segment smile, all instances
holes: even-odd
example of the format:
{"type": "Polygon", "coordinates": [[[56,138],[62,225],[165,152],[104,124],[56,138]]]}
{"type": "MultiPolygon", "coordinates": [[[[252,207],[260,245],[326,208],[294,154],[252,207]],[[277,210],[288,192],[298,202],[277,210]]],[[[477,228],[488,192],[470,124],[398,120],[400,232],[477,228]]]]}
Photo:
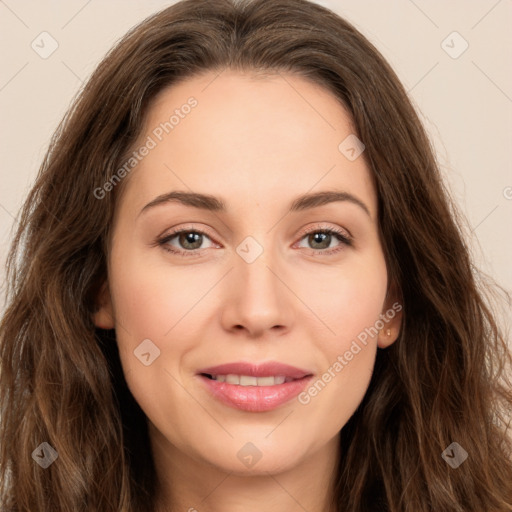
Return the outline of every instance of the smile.
{"type": "Polygon", "coordinates": [[[281,376],[256,377],[252,376],[231,374],[225,375],[212,375],[204,374],[208,377],[219,382],[225,382],[229,384],[244,386],[270,386],[279,385],[294,380],[293,378],[280,375],[281,376]]]}

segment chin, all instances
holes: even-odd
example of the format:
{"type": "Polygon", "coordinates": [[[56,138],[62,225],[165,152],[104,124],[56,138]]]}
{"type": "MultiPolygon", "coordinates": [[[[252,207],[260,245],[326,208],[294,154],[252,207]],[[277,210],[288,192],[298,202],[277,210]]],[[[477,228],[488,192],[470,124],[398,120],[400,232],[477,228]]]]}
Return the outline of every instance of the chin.
{"type": "Polygon", "coordinates": [[[295,443],[288,443],[284,446],[281,440],[257,439],[249,437],[240,442],[240,438],[230,440],[226,443],[217,443],[199,456],[207,459],[209,463],[222,470],[239,476],[277,474],[287,471],[299,464],[302,457],[306,455],[302,453],[300,449],[304,448],[304,442],[299,440],[295,443]],[[209,452],[209,456],[205,456],[209,452]]]}

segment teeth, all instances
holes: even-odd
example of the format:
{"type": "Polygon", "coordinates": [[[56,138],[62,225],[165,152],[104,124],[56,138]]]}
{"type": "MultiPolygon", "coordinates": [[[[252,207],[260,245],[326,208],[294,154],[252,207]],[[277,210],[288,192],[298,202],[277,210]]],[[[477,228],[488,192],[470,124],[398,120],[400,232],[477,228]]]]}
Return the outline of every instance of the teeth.
{"type": "Polygon", "coordinates": [[[212,375],[212,379],[221,382],[225,382],[229,384],[232,384],[244,386],[268,386],[279,385],[293,380],[292,378],[288,378],[284,376],[277,376],[259,377],[240,375],[229,374],[227,375],[212,375]]]}
{"type": "Polygon", "coordinates": [[[228,374],[225,379],[225,382],[229,384],[240,384],[240,380],[239,376],[231,374],[228,374]]]}
{"type": "MultiPolygon", "coordinates": [[[[254,380],[257,380],[257,385],[262,386],[271,386],[276,384],[280,384],[283,382],[276,382],[276,378],[276,377],[272,376],[268,376],[270,377],[260,377],[254,380]]],[[[278,376],[277,379],[279,379],[279,377],[278,376]]]]}
{"type": "Polygon", "coordinates": [[[239,380],[239,384],[242,386],[256,386],[258,385],[258,381],[256,377],[252,376],[240,376],[239,380]]]}

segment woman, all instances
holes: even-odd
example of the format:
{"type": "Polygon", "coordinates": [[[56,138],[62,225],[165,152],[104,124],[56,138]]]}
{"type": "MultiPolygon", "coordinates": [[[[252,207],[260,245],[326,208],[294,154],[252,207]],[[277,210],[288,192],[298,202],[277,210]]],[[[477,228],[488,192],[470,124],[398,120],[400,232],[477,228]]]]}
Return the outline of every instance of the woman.
{"type": "Polygon", "coordinates": [[[246,2],[187,0],[166,9],[132,30],[99,66],[58,131],[23,210],[9,260],[10,302],[1,326],[1,439],[2,509],[17,511],[78,510],[97,511],[233,510],[326,511],[512,511],[511,445],[505,426],[512,396],[506,372],[512,356],[477,283],[452,204],[444,188],[428,138],[396,75],[373,46],[347,22],[326,9],[304,0],[246,2]]]}

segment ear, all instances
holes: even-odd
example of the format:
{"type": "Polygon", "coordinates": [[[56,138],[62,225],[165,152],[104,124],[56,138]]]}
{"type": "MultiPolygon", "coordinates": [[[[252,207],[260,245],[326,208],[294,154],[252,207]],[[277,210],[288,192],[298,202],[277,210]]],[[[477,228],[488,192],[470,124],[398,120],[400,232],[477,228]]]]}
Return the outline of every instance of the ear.
{"type": "Polygon", "coordinates": [[[378,348],[387,348],[395,342],[401,330],[403,306],[401,296],[395,283],[393,281],[388,289],[381,316],[382,321],[384,324],[383,328],[379,331],[377,342],[378,348]]]}
{"type": "Polygon", "coordinates": [[[115,327],[112,303],[108,282],[105,280],[100,289],[97,296],[96,301],[97,308],[93,314],[93,322],[97,327],[108,330],[115,327]]]}

